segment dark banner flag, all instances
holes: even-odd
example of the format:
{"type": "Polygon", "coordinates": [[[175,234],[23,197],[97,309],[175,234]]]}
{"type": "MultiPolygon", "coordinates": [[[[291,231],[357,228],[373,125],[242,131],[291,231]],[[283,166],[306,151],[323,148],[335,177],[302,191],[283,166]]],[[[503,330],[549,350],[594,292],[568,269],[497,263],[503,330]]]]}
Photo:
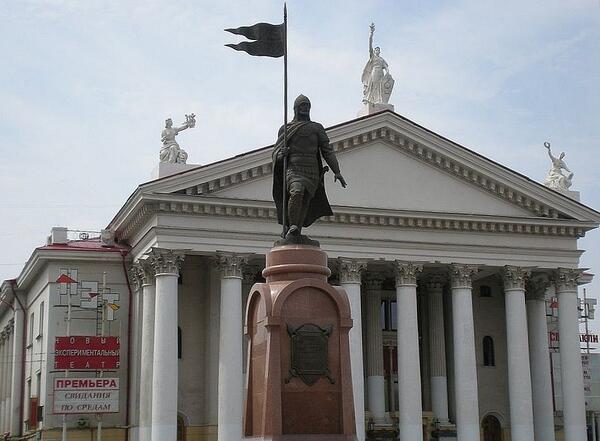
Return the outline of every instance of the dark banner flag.
{"type": "Polygon", "coordinates": [[[284,43],[285,39],[285,34],[284,24],[277,25],[266,23],[258,23],[252,26],[244,26],[237,28],[224,29],[227,31],[238,35],[242,35],[249,39],[255,41],[243,41],[237,44],[227,44],[225,45],[235,50],[244,51],[253,56],[265,56],[277,58],[284,55],[285,47],[284,43]]]}
{"type": "MultiPolygon", "coordinates": [[[[252,26],[244,26],[236,28],[225,29],[225,31],[238,35],[241,35],[252,41],[243,41],[237,44],[226,44],[226,46],[238,51],[243,51],[254,56],[264,56],[277,58],[283,56],[284,68],[284,146],[287,146],[288,133],[287,114],[287,8],[284,2],[284,22],[278,25],[267,23],[258,23],[252,26]]],[[[287,195],[287,181],[284,176],[287,176],[287,155],[283,160],[283,177],[282,181],[283,189],[283,195],[287,195]]],[[[287,221],[286,222],[287,210],[287,198],[283,197],[283,230],[282,237],[285,237],[287,221]]]]}

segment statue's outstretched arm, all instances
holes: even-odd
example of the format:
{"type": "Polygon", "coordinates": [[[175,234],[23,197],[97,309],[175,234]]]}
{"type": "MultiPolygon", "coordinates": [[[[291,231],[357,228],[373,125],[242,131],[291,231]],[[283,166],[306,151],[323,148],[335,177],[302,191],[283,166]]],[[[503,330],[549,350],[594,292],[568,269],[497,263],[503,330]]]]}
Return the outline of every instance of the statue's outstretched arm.
{"type": "Polygon", "coordinates": [[[369,57],[372,57],[373,55],[373,36],[375,28],[374,23],[371,23],[370,27],[369,46],[369,57]]]}

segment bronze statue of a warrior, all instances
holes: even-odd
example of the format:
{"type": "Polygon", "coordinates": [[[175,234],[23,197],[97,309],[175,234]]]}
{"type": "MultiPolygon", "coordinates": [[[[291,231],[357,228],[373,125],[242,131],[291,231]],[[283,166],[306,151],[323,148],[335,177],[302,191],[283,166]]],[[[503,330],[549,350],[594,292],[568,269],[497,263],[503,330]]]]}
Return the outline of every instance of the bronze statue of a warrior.
{"type": "Polygon", "coordinates": [[[277,209],[279,223],[283,225],[283,200],[283,160],[287,155],[287,169],[286,173],[287,191],[287,218],[286,222],[289,227],[285,236],[286,241],[299,244],[302,227],[309,226],[322,216],[329,216],[333,214],[325,192],[324,183],[324,174],[328,171],[328,167],[323,166],[322,157],[335,175],[334,180],[339,182],[345,189],[346,183],[340,171],[338,162],[325,130],[321,124],[310,120],[310,101],[305,95],[301,95],[294,101],[294,118],[287,126],[287,146],[284,146],[284,125],[280,128],[272,156],[273,160],[273,196],[277,209]]]}

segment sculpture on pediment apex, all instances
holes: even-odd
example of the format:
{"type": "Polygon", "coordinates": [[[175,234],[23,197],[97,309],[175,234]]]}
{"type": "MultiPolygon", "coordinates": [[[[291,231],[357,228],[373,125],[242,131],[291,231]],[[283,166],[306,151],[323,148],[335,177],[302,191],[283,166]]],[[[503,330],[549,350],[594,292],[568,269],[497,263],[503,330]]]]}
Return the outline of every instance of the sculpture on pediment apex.
{"type": "Polygon", "coordinates": [[[544,145],[552,162],[552,165],[548,172],[544,182],[544,185],[552,189],[559,190],[569,190],[572,184],[572,179],[574,175],[567,166],[563,159],[566,154],[562,151],[558,158],[552,154],[550,144],[549,142],[545,142],[544,145]]]}
{"type": "Polygon", "coordinates": [[[364,68],[362,73],[363,93],[363,103],[368,104],[387,104],[389,100],[394,84],[394,81],[389,71],[388,63],[380,55],[380,47],[373,48],[373,35],[375,30],[375,26],[372,22],[370,26],[369,47],[369,59],[364,68]]]}
{"type": "Polygon", "coordinates": [[[165,119],[165,127],[161,134],[161,140],[163,144],[160,153],[160,162],[167,163],[174,163],[185,164],[187,160],[188,155],[178,144],[175,139],[176,135],[183,130],[195,127],[195,114],[185,115],[186,121],[179,127],[173,127],[173,122],[171,118],[165,119]]]}

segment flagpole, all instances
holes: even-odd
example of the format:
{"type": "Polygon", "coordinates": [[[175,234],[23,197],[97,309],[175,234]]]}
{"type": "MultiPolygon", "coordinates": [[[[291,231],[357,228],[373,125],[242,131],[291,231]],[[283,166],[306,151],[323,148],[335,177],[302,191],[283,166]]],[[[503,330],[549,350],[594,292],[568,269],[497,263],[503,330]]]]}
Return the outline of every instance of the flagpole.
{"type": "Polygon", "coordinates": [[[287,124],[288,120],[287,113],[288,106],[287,101],[287,88],[288,84],[287,77],[287,7],[284,1],[284,137],[283,150],[285,152],[283,159],[283,191],[282,218],[283,228],[282,237],[285,237],[287,230],[287,187],[287,145],[288,129],[287,124]]]}

